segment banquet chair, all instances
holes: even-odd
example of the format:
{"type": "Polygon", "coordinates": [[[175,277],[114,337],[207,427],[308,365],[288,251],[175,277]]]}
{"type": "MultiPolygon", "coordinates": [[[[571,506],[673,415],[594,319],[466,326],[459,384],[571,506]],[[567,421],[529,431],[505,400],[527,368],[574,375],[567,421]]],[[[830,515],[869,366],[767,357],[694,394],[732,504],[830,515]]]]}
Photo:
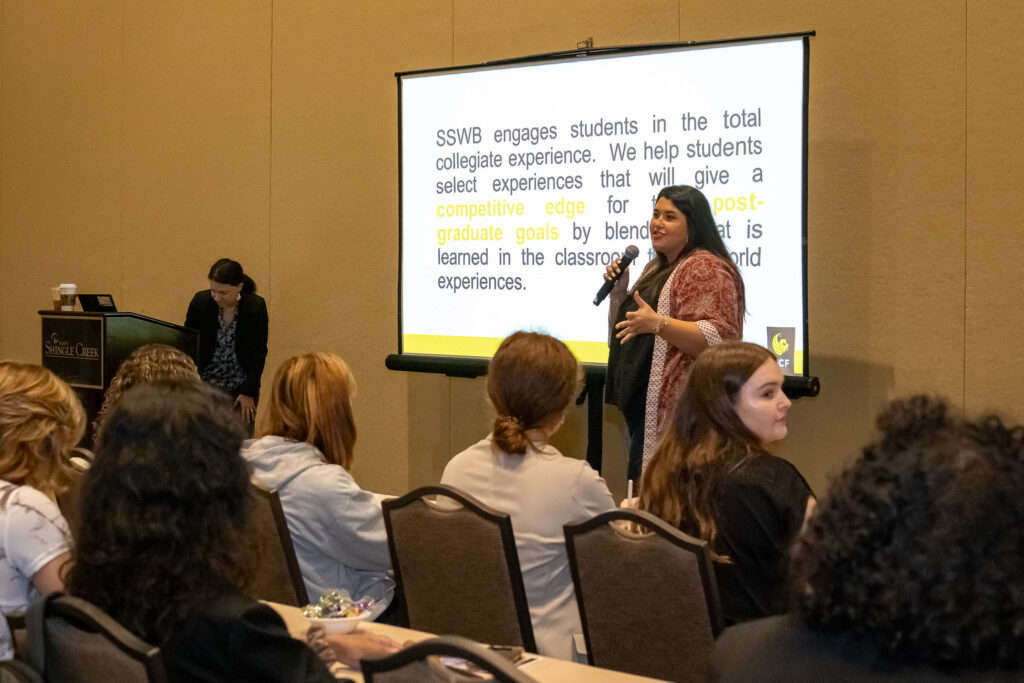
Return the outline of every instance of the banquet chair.
{"type": "Polygon", "coordinates": [[[428,683],[432,681],[447,683],[454,683],[458,681],[478,681],[482,677],[472,674],[462,674],[446,667],[439,657],[455,657],[471,662],[494,679],[503,683],[532,683],[534,679],[520,671],[508,660],[476,642],[460,636],[445,636],[419,642],[384,658],[362,660],[361,665],[365,683],[428,683]]]}
{"type": "Polygon", "coordinates": [[[16,660],[10,660],[6,661],[0,661],[0,683],[44,683],[43,679],[41,675],[24,662],[16,660]]]}
{"type": "Polygon", "coordinates": [[[671,681],[706,681],[708,676],[707,661],[715,637],[723,630],[723,619],[708,544],[684,533],[651,514],[635,510],[619,509],[605,512],[579,524],[564,526],[568,557],[580,611],[589,665],[671,681]]]}
{"type": "Polygon", "coordinates": [[[382,503],[398,597],[400,621],[411,628],[438,634],[458,634],[484,643],[521,646],[532,653],[537,651],[510,517],[481,503],[471,496],[453,487],[439,485],[423,487],[382,503]]]}
{"type": "Polygon", "coordinates": [[[256,503],[253,510],[253,535],[249,542],[259,547],[255,555],[260,558],[255,567],[255,572],[247,592],[252,598],[302,607],[309,603],[307,591],[296,556],[277,490],[268,490],[256,482],[251,482],[256,503]]]}
{"type": "Polygon", "coordinates": [[[122,683],[166,683],[167,679],[159,649],[141,640],[97,607],[81,599],[55,591],[31,604],[26,616],[28,661],[33,668],[40,672],[47,683],[105,683],[111,681],[122,683]]]}

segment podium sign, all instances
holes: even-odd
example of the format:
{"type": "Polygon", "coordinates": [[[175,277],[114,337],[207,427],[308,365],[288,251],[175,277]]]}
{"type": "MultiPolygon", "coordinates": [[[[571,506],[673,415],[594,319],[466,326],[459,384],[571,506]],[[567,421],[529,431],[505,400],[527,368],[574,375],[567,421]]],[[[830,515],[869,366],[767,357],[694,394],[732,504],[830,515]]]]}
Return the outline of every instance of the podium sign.
{"type": "Polygon", "coordinates": [[[72,386],[79,388],[104,389],[103,342],[103,319],[99,317],[90,317],[47,315],[42,318],[42,365],[52,371],[72,386]]]}

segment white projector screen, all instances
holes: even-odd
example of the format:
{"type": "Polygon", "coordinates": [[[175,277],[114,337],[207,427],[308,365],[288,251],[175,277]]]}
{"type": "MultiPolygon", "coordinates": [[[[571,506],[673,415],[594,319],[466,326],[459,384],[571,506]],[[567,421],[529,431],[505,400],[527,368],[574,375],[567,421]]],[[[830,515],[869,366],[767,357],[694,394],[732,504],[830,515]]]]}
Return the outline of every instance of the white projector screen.
{"type": "Polygon", "coordinates": [[[648,225],[655,196],[664,185],[685,184],[700,188],[710,201],[724,242],[740,268],[746,287],[745,339],[774,349],[786,374],[806,375],[806,169],[807,35],[716,44],[656,46],[462,68],[397,74],[400,112],[400,357],[443,360],[488,359],[505,336],[518,329],[545,331],[565,341],[584,364],[607,362],[608,304],[592,305],[606,265],[634,243],[641,254],[630,271],[634,281],[652,255],[648,225]]]}

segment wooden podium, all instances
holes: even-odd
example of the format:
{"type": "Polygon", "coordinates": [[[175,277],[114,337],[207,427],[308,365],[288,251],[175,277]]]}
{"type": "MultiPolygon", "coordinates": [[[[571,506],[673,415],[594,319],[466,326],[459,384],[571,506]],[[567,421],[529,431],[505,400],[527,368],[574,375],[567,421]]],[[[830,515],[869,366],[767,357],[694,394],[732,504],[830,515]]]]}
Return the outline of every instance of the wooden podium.
{"type": "MultiPolygon", "coordinates": [[[[103,395],[123,359],[140,346],[152,343],[162,343],[182,350],[194,359],[198,358],[198,332],[181,326],[134,313],[122,312],[101,313],[41,310],[41,363],[74,388],[80,398],[91,423],[102,404],[103,395]]],[[[83,443],[92,443],[90,428],[83,443]]]]}

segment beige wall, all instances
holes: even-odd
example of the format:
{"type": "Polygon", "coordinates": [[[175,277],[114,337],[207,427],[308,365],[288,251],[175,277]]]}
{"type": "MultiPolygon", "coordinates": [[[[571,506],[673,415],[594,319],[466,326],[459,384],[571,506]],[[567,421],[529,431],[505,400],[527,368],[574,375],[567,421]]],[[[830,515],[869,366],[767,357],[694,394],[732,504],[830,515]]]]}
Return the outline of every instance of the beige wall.
{"type": "MultiPolygon", "coordinates": [[[[47,306],[49,286],[70,279],[89,291],[111,291],[123,308],[178,322],[213,259],[226,255],[240,260],[256,279],[271,308],[269,373],[284,357],[305,349],[329,349],[348,359],[359,381],[356,477],[368,487],[395,492],[436,480],[447,457],[487,432],[483,382],[388,372],[382,359],[396,348],[397,206],[396,71],[467,63],[571,48],[590,35],[598,46],[767,34],[811,29],[809,212],[810,365],[824,386],[821,396],[794,405],[790,437],[779,450],[798,464],[816,488],[870,433],[872,417],[887,398],[913,391],[937,391],[973,411],[993,407],[1024,420],[1024,407],[1014,399],[1024,368],[1016,339],[1024,330],[1016,271],[1024,240],[1016,224],[1022,212],[1024,97],[1019,88],[1024,50],[1015,37],[1024,12],[1013,0],[942,0],[924,5],[874,0],[850,4],[786,0],[720,0],[714,8],[685,0],[502,0],[398,0],[373,4],[326,0],[60,1],[0,0],[0,356],[39,361],[37,309],[47,306]]],[[[605,429],[609,481],[622,492],[622,420],[608,412],[605,429]]],[[[585,417],[580,408],[556,441],[566,452],[582,455],[585,417]]]]}

